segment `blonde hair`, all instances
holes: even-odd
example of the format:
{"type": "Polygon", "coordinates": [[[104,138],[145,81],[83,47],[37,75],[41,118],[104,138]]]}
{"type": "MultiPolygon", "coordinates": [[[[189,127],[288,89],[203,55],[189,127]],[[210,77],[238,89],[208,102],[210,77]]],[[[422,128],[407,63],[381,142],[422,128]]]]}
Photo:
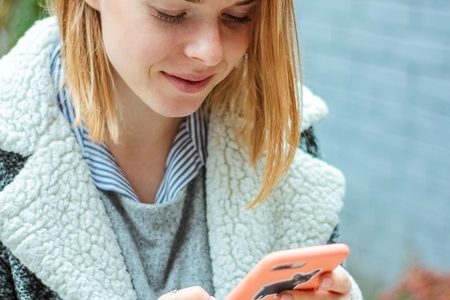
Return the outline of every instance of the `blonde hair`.
{"type": "MultiPolygon", "coordinates": [[[[301,80],[299,51],[293,5],[293,0],[258,0],[251,43],[244,59],[211,93],[206,101],[208,109],[225,110],[228,116],[242,121],[236,129],[240,142],[247,150],[251,162],[254,166],[263,153],[266,157],[264,175],[259,193],[247,206],[251,207],[264,201],[289,168],[295,154],[300,136],[300,117],[299,106],[301,95],[296,82],[301,80]]],[[[62,39],[62,55],[64,59],[65,79],[72,96],[78,122],[82,119],[89,130],[92,141],[103,142],[109,139],[117,142],[119,137],[119,111],[113,97],[114,84],[110,67],[102,42],[99,13],[81,0],[50,0],[53,12],[57,15],[62,39]]]]}

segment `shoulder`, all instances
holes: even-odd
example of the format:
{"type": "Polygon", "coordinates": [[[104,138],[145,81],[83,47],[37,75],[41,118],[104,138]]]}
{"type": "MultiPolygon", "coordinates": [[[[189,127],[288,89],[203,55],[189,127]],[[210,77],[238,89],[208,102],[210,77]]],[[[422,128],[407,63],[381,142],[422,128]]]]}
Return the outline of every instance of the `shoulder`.
{"type": "Polygon", "coordinates": [[[323,119],[328,115],[328,108],[324,100],[318,96],[313,93],[309,88],[305,86],[298,87],[301,91],[301,99],[300,104],[302,131],[306,130],[323,119]]]}
{"type": "Polygon", "coordinates": [[[15,46],[5,55],[0,60],[0,89],[9,86],[6,84],[11,84],[8,79],[10,78],[20,82],[20,78],[15,77],[19,74],[22,76],[28,74],[29,76],[35,72],[37,68],[43,67],[48,68],[48,63],[50,58],[50,54],[56,43],[59,43],[59,32],[56,20],[53,16],[36,22],[19,40],[15,46]]]}
{"type": "MultiPolygon", "coordinates": [[[[22,83],[30,85],[35,82],[29,81],[32,76],[38,74],[41,69],[49,70],[50,57],[53,50],[60,40],[56,19],[52,17],[37,21],[19,40],[15,46],[6,54],[0,60],[0,89],[9,91],[13,91],[15,87],[22,83]]],[[[12,94],[5,97],[12,97],[12,94]]]]}
{"type": "MultiPolygon", "coordinates": [[[[270,218],[280,218],[284,220],[283,226],[269,226],[282,229],[274,235],[280,234],[291,225],[297,223],[299,228],[312,236],[304,236],[303,242],[308,241],[307,244],[313,244],[326,243],[338,221],[338,214],[341,209],[344,194],[345,182],[344,176],[338,169],[318,158],[314,134],[313,125],[325,117],[328,111],[324,101],[304,87],[302,104],[303,118],[303,144],[297,152],[288,171],[271,194],[261,206],[251,211],[247,212],[243,218],[248,222],[255,222],[255,228],[260,228],[258,220],[270,218]],[[311,221],[318,222],[312,226],[311,221]]],[[[214,196],[213,202],[210,196],[211,210],[217,209],[218,217],[229,209],[220,205],[235,206],[237,212],[244,214],[241,210],[249,199],[253,199],[259,189],[265,164],[266,157],[262,157],[256,166],[251,165],[245,149],[238,144],[233,132],[233,122],[219,115],[210,117],[210,127],[208,133],[208,158],[206,167],[207,173],[207,194],[214,196]]],[[[287,245],[297,237],[293,234],[292,239],[288,236],[284,239],[287,245]]]]}
{"type": "Polygon", "coordinates": [[[28,155],[32,153],[39,139],[48,129],[57,116],[56,97],[50,72],[51,55],[59,41],[58,27],[55,18],[50,18],[39,21],[33,25],[10,52],[0,59],[0,149],[28,155]]]}
{"type": "MultiPolygon", "coordinates": [[[[321,159],[319,148],[319,144],[315,132],[315,126],[328,115],[328,108],[324,100],[315,94],[305,86],[301,86],[302,96],[301,107],[302,115],[301,138],[298,150],[285,179],[285,183],[292,182],[292,184],[300,181],[304,182],[307,189],[310,189],[308,195],[314,195],[314,200],[310,203],[323,203],[325,206],[333,202],[334,211],[339,212],[341,208],[345,192],[345,177],[339,169],[321,159]],[[323,196],[317,197],[320,193],[323,196]]],[[[302,193],[302,190],[298,190],[297,193],[302,193]]],[[[324,211],[326,211],[327,207],[324,207],[324,211]]]]}

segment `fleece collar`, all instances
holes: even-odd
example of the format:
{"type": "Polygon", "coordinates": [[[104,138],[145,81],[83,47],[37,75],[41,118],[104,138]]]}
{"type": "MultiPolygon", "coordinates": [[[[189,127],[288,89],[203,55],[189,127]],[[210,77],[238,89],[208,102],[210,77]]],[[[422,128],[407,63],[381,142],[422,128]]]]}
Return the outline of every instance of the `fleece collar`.
{"type": "Polygon", "coordinates": [[[326,243],[338,221],[338,214],[341,208],[344,194],[344,179],[340,171],[302,151],[298,151],[288,173],[264,203],[252,209],[246,209],[245,204],[256,196],[262,181],[264,159],[261,160],[255,168],[250,165],[245,150],[240,147],[233,136],[232,122],[225,117],[213,114],[210,119],[208,143],[208,155],[206,178],[207,210],[210,250],[212,260],[213,280],[217,299],[223,299],[227,294],[265,254],[276,250],[317,245],[326,243]]]}
{"type": "Polygon", "coordinates": [[[59,36],[55,18],[39,22],[28,31],[15,48],[0,61],[0,146],[3,150],[16,152],[29,157],[24,167],[15,178],[0,194],[0,239],[5,246],[46,285],[63,299],[136,299],[136,295],[132,287],[130,276],[127,271],[113,230],[100,198],[101,194],[92,183],[86,163],[82,159],[81,152],[68,123],[60,112],[56,100],[56,89],[53,85],[50,73],[50,57],[59,36]]]}
{"type": "MultiPolygon", "coordinates": [[[[115,236],[101,199],[102,195],[93,184],[77,143],[67,122],[59,111],[55,99],[56,95],[49,72],[50,56],[58,38],[58,30],[55,17],[36,23],[9,54],[0,60],[0,149],[29,156],[24,167],[15,178],[0,194],[0,241],[45,284],[65,299],[136,299],[135,293],[115,236]]],[[[223,116],[212,113],[209,124],[208,153],[206,169],[207,217],[214,284],[217,297],[222,298],[245,274],[258,259],[268,252],[277,249],[325,243],[337,222],[337,216],[342,204],[344,179],[339,171],[299,150],[288,175],[265,203],[252,210],[245,209],[245,203],[255,195],[259,187],[263,162],[255,169],[249,165],[244,151],[238,145],[232,131],[232,124],[223,116]]],[[[325,103],[304,89],[303,128],[307,128],[327,114],[325,103]]]]}

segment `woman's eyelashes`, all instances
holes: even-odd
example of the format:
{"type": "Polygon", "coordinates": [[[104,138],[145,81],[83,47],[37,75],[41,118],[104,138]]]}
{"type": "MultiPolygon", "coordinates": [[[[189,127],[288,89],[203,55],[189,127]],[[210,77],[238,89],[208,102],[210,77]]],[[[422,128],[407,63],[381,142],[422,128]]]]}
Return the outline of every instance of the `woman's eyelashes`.
{"type": "Polygon", "coordinates": [[[154,9],[155,14],[154,15],[155,17],[161,21],[169,23],[181,23],[185,20],[187,13],[185,12],[178,14],[171,14],[154,9]]]}
{"type": "Polygon", "coordinates": [[[248,16],[238,17],[233,15],[227,14],[222,14],[223,21],[224,20],[228,22],[235,23],[240,23],[242,24],[249,23],[253,20],[248,16]]]}
{"type": "MultiPolygon", "coordinates": [[[[159,20],[168,23],[178,24],[183,22],[187,19],[187,15],[189,15],[185,12],[179,13],[171,13],[162,11],[157,9],[153,9],[154,13],[155,14],[151,14],[159,20]]],[[[221,18],[224,22],[234,24],[243,24],[251,22],[252,20],[249,15],[241,16],[237,16],[225,13],[221,14],[221,18]]]]}

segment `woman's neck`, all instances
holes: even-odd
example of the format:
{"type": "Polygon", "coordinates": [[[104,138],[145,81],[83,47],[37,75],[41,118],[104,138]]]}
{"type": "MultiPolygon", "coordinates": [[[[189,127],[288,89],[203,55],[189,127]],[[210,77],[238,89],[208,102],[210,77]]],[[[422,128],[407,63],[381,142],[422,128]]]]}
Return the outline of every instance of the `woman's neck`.
{"type": "Polygon", "coordinates": [[[170,150],[170,147],[180,125],[182,118],[170,118],[159,115],[150,108],[123,83],[120,79],[116,86],[116,97],[120,114],[119,133],[119,143],[108,143],[109,146],[119,151],[140,156],[140,153],[147,155],[163,155],[170,150]]]}
{"type": "Polygon", "coordinates": [[[116,95],[118,100],[120,112],[119,139],[119,143],[108,142],[107,147],[114,157],[119,166],[139,198],[142,203],[153,203],[165,172],[165,164],[174,139],[176,135],[182,119],[180,118],[170,118],[164,117],[156,113],[152,110],[140,99],[133,93],[129,92],[116,95]]]}

